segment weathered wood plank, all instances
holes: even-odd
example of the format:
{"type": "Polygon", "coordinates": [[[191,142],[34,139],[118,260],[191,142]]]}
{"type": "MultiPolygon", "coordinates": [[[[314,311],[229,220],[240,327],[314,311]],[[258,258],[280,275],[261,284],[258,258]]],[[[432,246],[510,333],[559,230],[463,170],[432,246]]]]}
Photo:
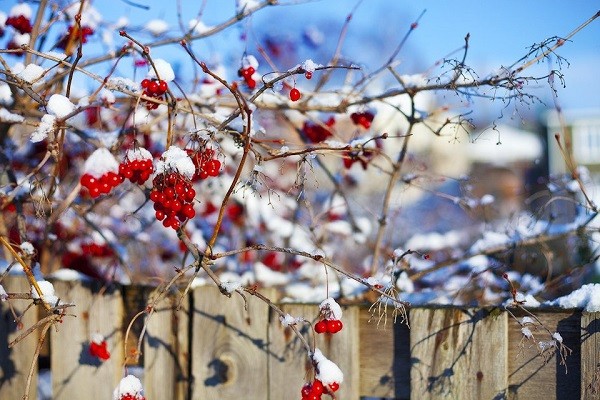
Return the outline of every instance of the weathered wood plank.
{"type": "MultiPolygon", "coordinates": [[[[291,330],[282,326],[278,316],[274,315],[270,325],[269,344],[269,369],[270,399],[299,398],[302,386],[314,377],[312,365],[308,359],[306,349],[291,330]]],[[[359,307],[343,307],[343,318],[344,328],[334,335],[328,334],[313,335],[313,331],[309,332],[310,327],[307,323],[300,329],[311,346],[315,338],[315,346],[330,360],[338,365],[344,374],[344,380],[335,396],[340,399],[358,400],[360,396],[360,367],[359,352],[355,350],[359,344],[359,307]]],[[[302,317],[315,323],[319,312],[318,304],[283,304],[282,310],[294,317],[302,317]]]]}
{"type": "Polygon", "coordinates": [[[360,396],[383,398],[410,399],[410,332],[407,325],[399,322],[393,325],[393,321],[379,322],[377,314],[373,316],[367,308],[360,308],[360,337],[359,341],[360,363],[360,396]]]}
{"type": "Polygon", "coordinates": [[[497,313],[491,314],[485,310],[478,310],[450,308],[433,309],[429,308],[410,309],[409,316],[411,328],[410,335],[411,357],[411,397],[421,399],[487,399],[502,398],[507,387],[507,313],[497,313]]]}
{"type": "MultiPolygon", "coordinates": [[[[559,333],[563,338],[563,343],[574,351],[567,359],[567,369],[560,365],[560,359],[557,353],[545,362],[543,357],[539,355],[538,349],[529,342],[520,342],[523,337],[520,324],[513,318],[509,318],[508,323],[509,331],[508,335],[509,351],[509,382],[508,399],[550,400],[555,399],[578,399],[581,393],[580,386],[580,355],[581,313],[577,311],[562,311],[554,312],[547,310],[538,312],[534,310],[535,315],[550,331],[559,333]]],[[[549,335],[541,331],[533,332],[537,340],[550,340],[549,335]]],[[[515,309],[514,314],[518,319],[527,315],[515,309]]]]}
{"type": "Polygon", "coordinates": [[[191,399],[207,399],[236,400],[248,398],[257,399],[267,399],[268,378],[267,365],[268,341],[267,337],[269,313],[266,304],[251,296],[247,296],[248,313],[244,308],[244,300],[236,293],[230,298],[223,296],[216,287],[199,287],[194,290],[192,316],[193,333],[191,351],[193,355],[192,364],[193,385],[191,399]]]}
{"type": "Polygon", "coordinates": [[[581,399],[596,399],[600,398],[600,312],[596,312],[592,313],[584,312],[581,319],[581,355],[580,359],[581,367],[581,399]]]}
{"type": "Polygon", "coordinates": [[[111,398],[114,389],[123,375],[122,363],[124,359],[122,327],[124,314],[122,297],[119,289],[114,287],[106,289],[94,282],[68,281],[55,281],[54,284],[57,294],[62,301],[74,303],[75,307],[69,309],[69,313],[76,317],[65,317],[63,324],[51,332],[51,365],[54,400],[67,400],[83,398],[90,400],[103,400],[111,398]],[[99,333],[105,337],[111,356],[109,360],[102,362],[89,354],[90,337],[95,333],[99,333]]]}
{"type": "MultiPolygon", "coordinates": [[[[187,361],[189,355],[187,341],[182,339],[188,337],[188,317],[189,305],[185,298],[181,305],[181,310],[177,310],[180,298],[176,295],[170,295],[165,297],[155,305],[154,310],[148,322],[146,334],[144,340],[144,385],[145,397],[149,399],[185,399],[187,395],[188,366],[187,361]]],[[[157,292],[149,293],[148,305],[150,304],[157,292]]]]}
{"type": "MultiPolygon", "coordinates": [[[[0,302],[0,312],[2,316],[0,323],[0,399],[21,399],[25,392],[27,378],[32,364],[36,347],[38,343],[38,331],[34,331],[13,348],[8,348],[9,343],[38,321],[37,308],[34,307],[28,310],[22,318],[23,329],[18,329],[8,302],[0,302]]],[[[30,286],[25,275],[8,275],[1,283],[7,293],[30,293],[30,286]]],[[[21,316],[23,312],[31,302],[31,300],[11,300],[11,304],[14,308],[17,316],[21,316]]],[[[37,368],[35,368],[29,393],[30,399],[35,400],[37,396],[37,368]]]]}

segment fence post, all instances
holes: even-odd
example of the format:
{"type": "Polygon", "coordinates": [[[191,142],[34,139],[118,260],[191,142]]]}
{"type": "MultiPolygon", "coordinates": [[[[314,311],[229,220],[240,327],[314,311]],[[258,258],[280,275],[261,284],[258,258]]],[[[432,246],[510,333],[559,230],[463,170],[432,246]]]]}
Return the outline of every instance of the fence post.
{"type": "Polygon", "coordinates": [[[267,356],[269,349],[267,336],[269,312],[268,305],[249,295],[246,295],[247,305],[239,294],[233,293],[231,298],[224,297],[215,286],[197,287],[193,292],[192,325],[192,378],[193,382],[191,399],[217,399],[222,400],[257,399],[267,399],[267,356]]]}
{"type": "MultiPolygon", "coordinates": [[[[25,314],[21,320],[24,329],[18,330],[14,317],[7,302],[0,302],[0,309],[2,316],[0,323],[0,399],[21,399],[24,394],[27,378],[32,362],[39,362],[34,357],[39,335],[37,330],[30,334],[12,348],[8,348],[9,343],[38,321],[38,312],[37,307],[30,308],[25,314]]],[[[2,281],[2,285],[7,293],[30,293],[31,289],[25,275],[15,275],[7,275],[2,281]]],[[[31,301],[31,300],[11,300],[11,304],[19,318],[31,301]]],[[[35,368],[29,395],[30,400],[37,400],[37,368],[35,368]]]]}
{"type": "Polygon", "coordinates": [[[112,398],[112,393],[123,374],[123,341],[122,328],[124,312],[123,302],[120,290],[113,286],[109,288],[101,287],[98,282],[78,281],[54,281],[55,291],[62,301],[75,303],[75,307],[68,308],[68,314],[74,314],[76,317],[65,316],[62,324],[51,333],[51,364],[54,400],[69,400],[73,399],[104,400],[112,398]],[[105,337],[111,356],[109,360],[102,362],[89,354],[90,337],[95,333],[99,333],[105,337]]]}
{"type": "MultiPolygon", "coordinates": [[[[146,399],[156,399],[183,400],[187,398],[188,390],[188,361],[189,357],[188,348],[189,333],[188,328],[189,296],[181,300],[179,294],[169,294],[155,305],[154,313],[150,316],[144,341],[144,391],[146,399]],[[176,310],[181,301],[181,310],[176,310]]],[[[152,297],[157,295],[158,291],[154,290],[149,295],[148,305],[152,302],[152,297]]]]}
{"type": "Polygon", "coordinates": [[[581,320],[581,358],[581,399],[596,399],[600,398],[600,312],[583,312],[581,320]]]}
{"type": "Polygon", "coordinates": [[[491,313],[485,309],[429,308],[412,308],[409,313],[410,322],[411,368],[411,397],[422,399],[430,399],[446,397],[464,400],[471,399],[483,399],[504,398],[507,386],[508,351],[507,346],[507,315],[503,312],[491,313]]]}

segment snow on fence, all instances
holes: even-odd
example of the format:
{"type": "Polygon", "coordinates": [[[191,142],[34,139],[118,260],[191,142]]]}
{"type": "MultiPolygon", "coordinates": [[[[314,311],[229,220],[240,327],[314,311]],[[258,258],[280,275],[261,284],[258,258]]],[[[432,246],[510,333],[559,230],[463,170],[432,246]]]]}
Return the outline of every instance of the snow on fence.
{"type": "MultiPolygon", "coordinates": [[[[317,346],[344,370],[345,378],[337,398],[346,400],[367,397],[398,399],[452,398],[457,399],[555,399],[598,398],[600,387],[600,313],[587,313],[580,310],[550,309],[538,310],[534,313],[550,330],[557,331],[573,352],[567,359],[567,375],[558,355],[543,358],[534,347],[522,342],[521,325],[504,310],[448,307],[415,307],[409,311],[410,329],[405,324],[378,324],[365,305],[345,306],[344,329],[333,337],[317,335],[317,346]]],[[[147,399],[299,399],[304,380],[306,359],[303,348],[263,303],[249,297],[246,310],[241,296],[223,297],[215,287],[197,287],[180,303],[177,293],[158,304],[148,325],[139,363],[147,399]]],[[[67,318],[50,334],[49,351],[54,399],[109,399],[123,372],[124,352],[135,351],[140,326],[133,323],[126,350],[123,344],[129,323],[134,315],[143,309],[153,291],[149,288],[133,287],[103,289],[91,282],[54,282],[57,293],[63,301],[74,302],[77,306],[68,310],[76,316],[67,318]],[[88,354],[89,338],[97,331],[106,337],[111,358],[102,363],[88,354]]],[[[10,350],[7,344],[22,332],[15,331],[11,313],[5,301],[0,304],[3,317],[0,323],[0,400],[21,398],[37,342],[34,334],[10,350]]],[[[316,316],[316,305],[282,304],[284,311],[294,316],[316,316]]],[[[20,277],[7,277],[2,283],[8,292],[28,291],[27,283],[20,277]]],[[[35,320],[34,310],[29,310],[24,317],[35,320]]],[[[25,321],[26,327],[35,321],[25,321]]]]}

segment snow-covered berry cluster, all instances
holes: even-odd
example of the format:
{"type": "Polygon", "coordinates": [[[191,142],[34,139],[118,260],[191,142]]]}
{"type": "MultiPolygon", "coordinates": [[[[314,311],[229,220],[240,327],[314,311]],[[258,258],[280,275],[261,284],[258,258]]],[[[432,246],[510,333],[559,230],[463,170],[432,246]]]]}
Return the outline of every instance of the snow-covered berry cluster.
{"type": "Polygon", "coordinates": [[[311,383],[307,383],[302,387],[301,392],[302,400],[320,400],[325,390],[323,385],[321,381],[316,379],[311,383]]]}
{"type": "Polygon", "coordinates": [[[103,336],[99,334],[94,334],[91,339],[89,349],[90,354],[95,357],[96,357],[102,361],[106,361],[110,358],[110,354],[107,348],[107,343],[103,336]]]}
{"type": "Polygon", "coordinates": [[[178,230],[182,223],[190,219],[194,218],[195,214],[193,203],[196,193],[192,186],[190,181],[186,179],[179,173],[171,172],[173,173],[160,174],[155,177],[153,181],[153,188],[150,194],[150,200],[154,202],[155,216],[157,220],[162,221],[163,226],[172,228],[178,230]]]}
{"type": "Polygon", "coordinates": [[[141,383],[139,379],[132,375],[127,375],[126,377],[122,378],[117,387],[113,393],[113,400],[145,400],[143,393],[143,388],[141,383]]]}
{"type": "Polygon", "coordinates": [[[321,318],[323,319],[316,323],[314,328],[316,333],[320,334],[323,333],[328,333],[333,334],[342,330],[344,324],[341,322],[342,314],[342,310],[338,303],[332,298],[328,298],[319,305],[321,318]]]}
{"type": "MultiPolygon", "coordinates": [[[[145,79],[141,81],[141,86],[143,89],[143,95],[154,98],[158,99],[162,99],[162,96],[166,93],[168,89],[168,85],[165,80],[151,79],[145,79]]],[[[157,109],[159,104],[158,102],[146,101],[146,107],[148,110],[157,109]]]]}
{"type": "Polygon", "coordinates": [[[31,33],[32,29],[32,25],[28,16],[22,13],[18,13],[18,11],[13,12],[11,14],[6,20],[5,25],[13,27],[17,31],[22,34],[27,33],[31,33]]]}
{"type": "Polygon", "coordinates": [[[152,158],[152,154],[147,150],[139,147],[131,150],[128,150],[123,161],[119,164],[119,173],[123,178],[128,179],[132,182],[142,185],[147,181],[154,171],[152,158]]]}
{"type": "Polygon", "coordinates": [[[221,162],[215,157],[215,150],[208,148],[201,150],[185,149],[194,164],[195,168],[195,173],[191,181],[203,180],[209,177],[217,177],[219,174],[221,166],[221,162]]]}
{"type": "Polygon", "coordinates": [[[81,185],[86,188],[89,194],[93,198],[97,198],[102,194],[106,194],[110,193],[112,189],[122,183],[124,179],[118,172],[120,166],[107,148],[99,148],[89,156],[84,165],[84,173],[80,179],[81,185]]]}
{"type": "Polygon", "coordinates": [[[359,125],[365,128],[365,129],[369,129],[371,125],[374,118],[374,114],[372,112],[368,111],[363,111],[365,112],[356,112],[351,114],[350,117],[352,121],[355,125],[359,125]]]}

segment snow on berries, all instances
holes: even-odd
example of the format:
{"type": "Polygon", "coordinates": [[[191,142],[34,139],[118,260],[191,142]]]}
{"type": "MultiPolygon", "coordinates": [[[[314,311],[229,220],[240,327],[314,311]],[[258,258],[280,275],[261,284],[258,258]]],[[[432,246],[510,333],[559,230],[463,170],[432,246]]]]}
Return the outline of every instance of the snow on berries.
{"type": "Polygon", "coordinates": [[[10,11],[9,16],[6,20],[5,25],[13,27],[17,31],[22,34],[28,33],[27,34],[31,33],[32,29],[32,25],[30,21],[32,11],[29,5],[22,3],[23,4],[18,4],[12,7],[10,11]]]}
{"type": "Polygon", "coordinates": [[[182,223],[195,217],[195,212],[193,204],[196,193],[191,184],[191,179],[195,174],[196,170],[194,164],[186,152],[178,147],[173,146],[164,152],[157,164],[156,174],[153,180],[153,187],[150,195],[150,199],[154,204],[155,216],[157,220],[162,221],[163,227],[170,227],[176,230],[180,228],[182,223]]]}
{"type": "Polygon", "coordinates": [[[73,112],[77,107],[65,96],[58,94],[53,94],[48,100],[46,107],[49,114],[56,116],[58,118],[64,118],[73,112]]]}
{"type": "Polygon", "coordinates": [[[340,385],[343,381],[343,373],[337,365],[325,357],[317,347],[312,355],[312,358],[315,364],[315,371],[316,369],[315,379],[320,381],[327,390],[334,392],[338,390],[340,385]]]}
{"type": "MultiPolygon", "coordinates": [[[[149,79],[145,79],[141,81],[141,86],[143,89],[143,95],[149,97],[155,98],[161,100],[168,89],[168,83],[164,80],[149,79]]],[[[146,107],[148,110],[157,109],[159,105],[159,103],[151,101],[146,101],[146,107]]]]}
{"type": "Polygon", "coordinates": [[[321,381],[316,379],[311,383],[307,383],[302,387],[301,392],[302,400],[320,400],[323,393],[324,393],[325,389],[321,381]]]}
{"type": "Polygon", "coordinates": [[[113,400],[145,400],[143,393],[143,387],[140,380],[136,377],[132,375],[127,375],[126,377],[122,378],[118,385],[115,389],[113,393],[113,400]]]}
{"type": "Polygon", "coordinates": [[[92,198],[97,198],[102,194],[106,194],[110,193],[112,189],[122,183],[124,179],[119,173],[119,164],[107,148],[99,148],[90,155],[84,164],[84,173],[80,179],[81,185],[87,189],[92,198]]]}
{"type": "Polygon", "coordinates": [[[191,181],[196,181],[218,176],[221,168],[221,162],[215,158],[215,150],[209,148],[195,150],[191,149],[185,149],[194,164],[196,170],[191,181]]]}
{"type": "Polygon", "coordinates": [[[107,343],[103,336],[98,333],[92,335],[89,348],[89,351],[92,356],[96,357],[102,361],[106,361],[110,358],[110,354],[107,348],[107,343]]]}
{"type": "Polygon", "coordinates": [[[256,82],[259,78],[259,76],[256,72],[259,64],[255,57],[251,55],[247,55],[242,60],[242,67],[238,71],[238,76],[244,79],[245,82],[249,89],[253,90],[256,86],[256,82]]]}
{"type": "Polygon", "coordinates": [[[132,182],[142,185],[147,181],[154,171],[152,154],[144,148],[138,147],[137,148],[131,149],[127,151],[124,159],[119,166],[119,173],[124,179],[128,179],[132,182]]]}
{"type": "Polygon", "coordinates": [[[316,323],[314,328],[316,333],[320,334],[323,333],[328,333],[333,334],[342,330],[344,324],[341,322],[342,314],[342,310],[338,303],[331,297],[326,299],[319,305],[320,313],[323,319],[316,323]]]}

